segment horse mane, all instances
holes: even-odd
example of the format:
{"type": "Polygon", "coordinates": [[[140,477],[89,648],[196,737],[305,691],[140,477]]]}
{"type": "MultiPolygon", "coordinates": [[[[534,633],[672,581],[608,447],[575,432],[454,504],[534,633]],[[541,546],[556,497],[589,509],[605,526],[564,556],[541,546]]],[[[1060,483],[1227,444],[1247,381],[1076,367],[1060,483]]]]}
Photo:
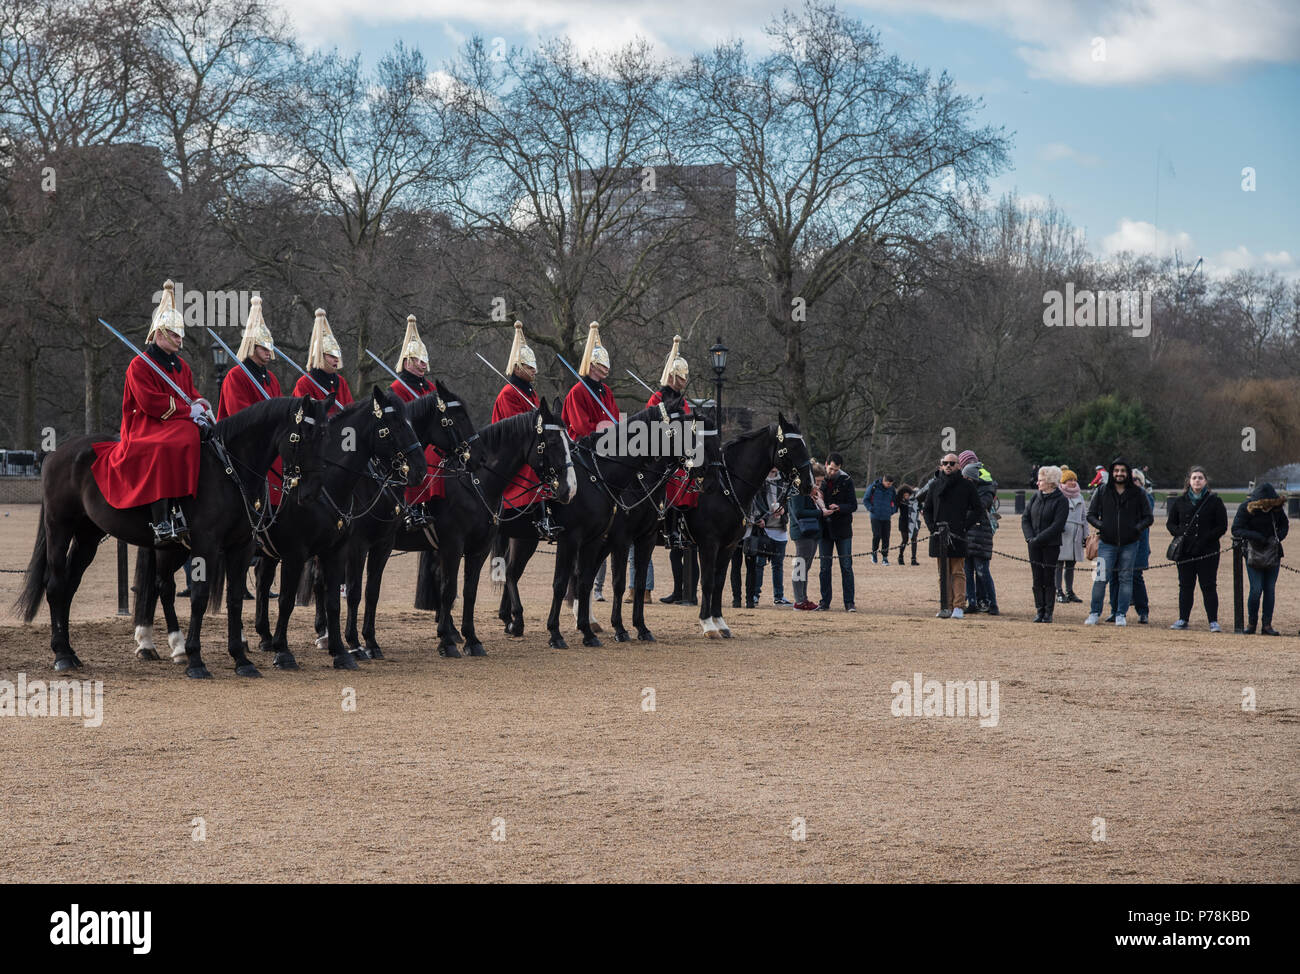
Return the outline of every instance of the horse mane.
{"type": "Polygon", "coordinates": [[[743,444],[756,439],[761,436],[771,432],[772,424],[767,424],[756,429],[739,435],[734,439],[726,443],[723,447],[724,452],[734,448],[738,448],[743,444]]]}
{"type": "MultiPolygon", "coordinates": [[[[635,420],[645,421],[649,419],[660,420],[659,405],[654,405],[643,409],[633,414],[627,416],[627,422],[630,423],[635,420]]],[[[597,432],[590,433],[578,439],[577,443],[586,447],[591,448],[594,442],[602,437],[606,431],[602,430],[597,432]]],[[[683,422],[688,418],[679,411],[677,415],[677,421],[683,422]]],[[[668,404],[664,404],[666,409],[668,404]]]]}
{"type": "Polygon", "coordinates": [[[373,410],[373,403],[372,398],[368,395],[363,398],[357,400],[340,409],[329,421],[331,425],[346,419],[353,420],[364,411],[369,412],[373,410]]]}
{"type": "Polygon", "coordinates": [[[506,435],[514,435],[522,431],[526,428],[535,428],[535,409],[527,412],[516,414],[489,425],[478,431],[479,437],[488,449],[497,449],[506,435]]]}
{"type": "Polygon", "coordinates": [[[225,440],[237,437],[246,432],[252,427],[269,419],[278,419],[281,411],[287,413],[288,405],[297,398],[281,396],[257,402],[217,422],[213,428],[213,434],[225,440]]]}

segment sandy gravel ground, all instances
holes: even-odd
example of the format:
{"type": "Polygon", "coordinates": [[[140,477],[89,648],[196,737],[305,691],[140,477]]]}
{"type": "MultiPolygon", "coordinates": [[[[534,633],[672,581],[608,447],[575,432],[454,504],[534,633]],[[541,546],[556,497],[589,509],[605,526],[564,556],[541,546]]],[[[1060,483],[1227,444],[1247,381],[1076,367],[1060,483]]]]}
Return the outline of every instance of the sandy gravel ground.
{"type": "MultiPolygon", "coordinates": [[[[856,559],[859,613],[799,613],[771,606],[725,612],[738,637],[728,643],[704,639],[689,609],[653,604],[647,615],[659,643],[550,650],[541,627],[552,558],[540,554],[526,579],[527,635],[519,641],[502,636],[486,581],[479,614],[487,659],[444,660],[435,656],[432,616],[409,609],[415,558],[395,558],[386,585],[379,639],[390,659],[339,673],[311,645],[309,611],[299,609],[291,631],[302,672],[276,673],[262,655],[263,680],[236,678],[218,638],[205,641],[214,681],[187,681],[179,666],[133,660],[130,620],[114,618],[114,548],[105,544],[74,609],[74,646],[87,665],[79,677],[103,681],[105,717],[98,728],[74,718],[0,717],[0,880],[7,881],[970,881],[1300,881],[1297,754],[1300,732],[1300,577],[1282,572],[1275,639],[1208,634],[1198,603],[1191,633],[1168,632],[1177,602],[1173,570],[1151,572],[1152,626],[1083,628],[1084,606],[1059,606],[1055,626],[1032,626],[1028,567],[999,557],[993,566],[1004,616],[938,621],[933,565],[887,567],[856,559]],[[993,728],[972,717],[894,717],[892,684],[917,674],[940,680],[998,680],[1000,718],[993,728]]],[[[0,623],[0,681],[51,677],[47,616],[32,626],[0,623]]],[[[25,567],[34,534],[36,507],[15,506],[0,519],[0,568],[25,567]]],[[[1005,520],[997,549],[1024,556],[1017,524],[1005,520]]],[[[1224,559],[1222,618],[1231,630],[1230,570],[1224,559]]],[[[10,604],[21,576],[3,574],[0,599],[10,604]]],[[[869,548],[867,522],[859,521],[858,550],[869,548]]]]}

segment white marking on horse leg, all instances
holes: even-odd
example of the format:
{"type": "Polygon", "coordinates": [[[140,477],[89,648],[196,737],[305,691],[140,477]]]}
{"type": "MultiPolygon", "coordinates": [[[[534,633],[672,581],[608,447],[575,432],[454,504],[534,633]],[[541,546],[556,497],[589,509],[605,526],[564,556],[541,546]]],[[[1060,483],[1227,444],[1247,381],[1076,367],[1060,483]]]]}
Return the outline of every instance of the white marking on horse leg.
{"type": "Polygon", "coordinates": [[[137,649],[156,649],[152,636],[152,627],[143,625],[136,625],[134,631],[134,636],[137,649]]]}
{"type": "Polygon", "coordinates": [[[730,632],[729,628],[721,616],[716,616],[712,620],[715,624],[719,632],[723,631],[730,632]]]}
{"type": "Polygon", "coordinates": [[[713,619],[706,618],[701,621],[702,628],[705,635],[711,638],[719,638],[716,625],[713,619]]]}
{"type": "Polygon", "coordinates": [[[172,651],[171,658],[174,663],[188,663],[188,658],[185,646],[185,641],[183,633],[179,631],[168,632],[167,639],[172,651]]]}

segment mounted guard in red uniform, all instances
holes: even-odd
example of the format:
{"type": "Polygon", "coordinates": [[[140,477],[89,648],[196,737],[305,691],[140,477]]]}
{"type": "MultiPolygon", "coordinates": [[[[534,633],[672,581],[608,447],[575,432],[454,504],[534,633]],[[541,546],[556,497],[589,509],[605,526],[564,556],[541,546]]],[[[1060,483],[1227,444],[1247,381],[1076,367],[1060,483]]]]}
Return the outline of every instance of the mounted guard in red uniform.
{"type": "Polygon", "coordinates": [[[148,332],[144,352],[192,402],[188,406],[156,371],[138,355],[127,367],[124,383],[120,440],[96,443],[92,474],[107,503],[119,509],[150,505],[150,520],[158,546],[187,541],[189,531],[178,501],[195,493],[200,465],[200,428],[213,422],[210,404],[197,392],[190,367],[178,354],[184,339],[184,319],[175,308],[174,283],[168,279],[148,332]]]}
{"type": "MultiPolygon", "coordinates": [[[[425,378],[428,368],[427,348],[420,338],[415,315],[407,315],[406,331],[396,365],[398,377],[390,386],[390,390],[404,402],[412,402],[417,398],[433,394],[436,390],[434,384],[425,378]]],[[[412,509],[409,521],[413,527],[418,528],[431,517],[423,505],[428,501],[445,497],[445,485],[442,480],[441,467],[444,455],[432,445],[425,447],[427,470],[423,484],[405,489],[405,501],[412,509]]]]}
{"type": "MultiPolygon", "coordinates": [[[[698,506],[698,491],[686,469],[678,467],[667,485],[665,502],[669,511],[665,519],[665,528],[670,547],[677,548],[686,547],[680,530],[681,516],[677,513],[680,509],[698,506]]],[[[661,388],[650,396],[646,407],[653,407],[659,404],[669,395],[678,396],[683,394],[689,378],[689,363],[679,355],[681,336],[676,334],[661,376],[661,388]]],[[[689,402],[683,397],[682,410],[687,415],[693,414],[689,402]]]]}
{"type": "MultiPolygon", "coordinates": [[[[274,398],[282,395],[278,378],[268,369],[268,363],[275,359],[273,338],[263,318],[260,297],[254,295],[237,355],[244,368],[234,367],[229,370],[222,383],[218,399],[217,419],[221,420],[267,398],[274,398]]],[[[281,461],[277,456],[267,474],[270,504],[280,504],[283,480],[281,461]]]]}
{"type": "MultiPolygon", "coordinates": [[[[540,398],[533,385],[537,371],[536,355],[526,342],[522,323],[517,321],[514,326],[515,333],[505,372],[507,380],[495,400],[491,417],[492,423],[539,408],[540,398]]],[[[543,486],[530,466],[525,465],[517,471],[502,497],[502,508],[512,510],[525,509],[541,500],[537,522],[538,530],[543,539],[552,541],[561,528],[553,523],[543,492],[543,486]]]]}
{"type": "Polygon", "coordinates": [[[600,340],[598,323],[593,321],[589,326],[588,338],[579,369],[580,381],[571,388],[563,404],[562,416],[572,440],[576,440],[616,422],[618,417],[618,407],[612,392],[604,381],[610,371],[610,356],[600,340]],[[589,391],[579,388],[584,383],[589,391]]]}
{"type": "Polygon", "coordinates": [[[343,361],[340,347],[329,325],[325,309],[316,309],[306,366],[309,374],[300,378],[293,389],[294,397],[306,395],[318,400],[325,400],[331,392],[335,395],[335,411],[353,403],[353,398],[349,387],[341,372],[343,361]]]}

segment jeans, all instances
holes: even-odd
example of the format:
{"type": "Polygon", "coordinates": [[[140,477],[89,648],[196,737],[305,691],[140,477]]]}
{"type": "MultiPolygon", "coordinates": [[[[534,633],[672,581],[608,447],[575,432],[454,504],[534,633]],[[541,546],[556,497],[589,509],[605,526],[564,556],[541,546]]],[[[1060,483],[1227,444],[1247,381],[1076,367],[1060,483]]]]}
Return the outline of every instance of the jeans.
{"type": "Polygon", "coordinates": [[[1101,615],[1109,581],[1115,577],[1119,583],[1116,609],[1116,615],[1126,615],[1133,598],[1134,583],[1133,578],[1138,546],[1137,540],[1122,547],[1102,541],[1100,545],[1091,596],[1090,614],[1101,615]]]}
{"type": "Polygon", "coordinates": [[[784,587],[783,562],[786,550],[787,542],[774,540],[769,538],[767,543],[771,548],[771,552],[758,557],[756,563],[756,580],[754,588],[756,592],[761,589],[763,573],[765,564],[771,563],[772,586],[774,599],[784,599],[784,587]]]}
{"type": "Polygon", "coordinates": [[[1180,562],[1177,567],[1179,586],[1179,619],[1190,620],[1190,614],[1193,606],[1196,585],[1199,584],[1208,621],[1216,623],[1218,607],[1217,578],[1220,558],[1217,553],[1197,561],[1188,561],[1180,562]]]}
{"type": "Polygon", "coordinates": [[[888,518],[882,519],[874,518],[870,518],[872,534],[872,551],[874,555],[879,549],[887,560],[889,552],[891,522],[888,518]]]}
{"type": "Polygon", "coordinates": [[[757,559],[744,553],[742,540],[736,547],[733,553],[730,564],[730,578],[733,604],[751,605],[757,595],[757,559]],[[742,565],[744,569],[744,585],[745,601],[741,604],[742,565]]]}
{"type": "Polygon", "coordinates": [[[811,572],[813,560],[818,551],[819,537],[800,538],[795,541],[796,561],[792,570],[792,581],[796,603],[802,603],[808,601],[807,582],[811,572]]]}
{"type": "Polygon", "coordinates": [[[1271,626],[1274,605],[1275,585],[1280,569],[1278,565],[1264,570],[1247,565],[1246,569],[1249,581],[1249,593],[1247,601],[1248,619],[1252,625],[1255,621],[1260,608],[1261,593],[1263,598],[1262,626],[1271,626]]]}
{"type": "Polygon", "coordinates": [[[845,607],[854,605],[854,580],[851,556],[852,538],[832,539],[823,537],[819,543],[820,565],[820,605],[829,608],[832,595],[832,561],[838,554],[845,607]]]}
{"type": "Polygon", "coordinates": [[[964,561],[966,599],[968,604],[975,605],[982,602],[996,608],[996,596],[994,584],[990,571],[990,560],[967,556],[964,561]]]}

